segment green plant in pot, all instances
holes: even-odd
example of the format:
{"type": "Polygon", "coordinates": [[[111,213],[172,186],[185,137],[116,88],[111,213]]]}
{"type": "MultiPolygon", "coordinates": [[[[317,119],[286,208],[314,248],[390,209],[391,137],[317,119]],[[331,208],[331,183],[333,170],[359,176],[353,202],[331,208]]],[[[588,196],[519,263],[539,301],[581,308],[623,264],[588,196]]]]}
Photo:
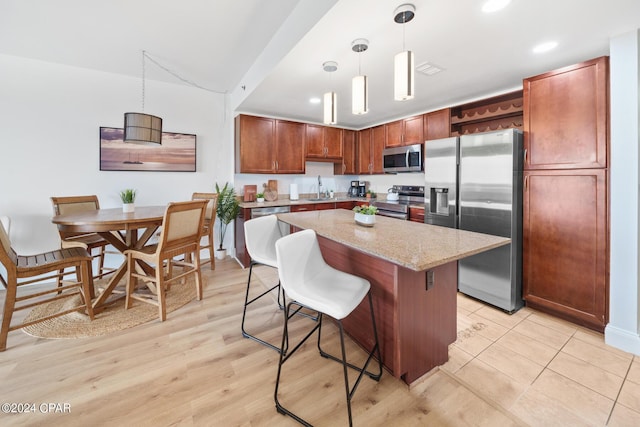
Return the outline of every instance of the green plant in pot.
{"type": "Polygon", "coordinates": [[[238,216],[240,210],[239,203],[236,196],[234,188],[227,182],[222,189],[216,182],[215,186],[218,195],[216,211],[216,216],[220,223],[219,230],[219,247],[216,252],[216,257],[219,259],[223,259],[226,255],[226,251],[223,247],[224,238],[227,230],[227,226],[238,216]]]}
{"type": "Polygon", "coordinates": [[[125,189],[120,191],[120,197],[123,204],[123,212],[134,212],[134,206],[136,195],[137,193],[135,189],[125,189]]]}
{"type": "Polygon", "coordinates": [[[368,227],[372,227],[375,223],[375,216],[377,212],[377,207],[370,205],[359,205],[352,208],[355,213],[354,217],[356,224],[368,227]]]}

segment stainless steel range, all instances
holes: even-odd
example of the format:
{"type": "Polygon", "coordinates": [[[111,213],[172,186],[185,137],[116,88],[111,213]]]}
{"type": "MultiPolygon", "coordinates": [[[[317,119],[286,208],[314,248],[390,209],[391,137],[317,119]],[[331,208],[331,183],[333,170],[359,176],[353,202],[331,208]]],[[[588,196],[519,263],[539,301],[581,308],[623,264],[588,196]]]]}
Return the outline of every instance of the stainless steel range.
{"type": "Polygon", "coordinates": [[[378,215],[407,220],[409,216],[409,205],[416,205],[423,206],[425,201],[425,186],[410,186],[394,185],[389,191],[389,195],[393,193],[397,194],[397,201],[387,200],[374,200],[371,204],[378,208],[378,215]]]}

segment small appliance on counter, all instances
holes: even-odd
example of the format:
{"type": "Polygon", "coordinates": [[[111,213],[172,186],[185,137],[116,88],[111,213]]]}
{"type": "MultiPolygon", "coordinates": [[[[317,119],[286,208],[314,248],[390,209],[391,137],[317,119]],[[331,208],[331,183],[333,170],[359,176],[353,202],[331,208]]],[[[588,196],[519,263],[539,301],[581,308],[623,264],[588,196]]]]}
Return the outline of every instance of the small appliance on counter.
{"type": "Polygon", "coordinates": [[[351,197],[358,197],[359,195],[359,181],[351,181],[350,186],[348,192],[348,196],[351,197]]]}
{"type": "Polygon", "coordinates": [[[358,197],[366,197],[367,190],[368,186],[368,182],[364,181],[359,181],[358,188],[358,197]]]}
{"type": "Polygon", "coordinates": [[[393,187],[388,189],[388,192],[386,198],[387,201],[397,201],[399,200],[399,196],[396,185],[393,187]]]}
{"type": "Polygon", "coordinates": [[[290,185],[290,197],[289,195],[290,200],[299,200],[299,199],[298,185],[294,183],[291,184],[290,185]]]}

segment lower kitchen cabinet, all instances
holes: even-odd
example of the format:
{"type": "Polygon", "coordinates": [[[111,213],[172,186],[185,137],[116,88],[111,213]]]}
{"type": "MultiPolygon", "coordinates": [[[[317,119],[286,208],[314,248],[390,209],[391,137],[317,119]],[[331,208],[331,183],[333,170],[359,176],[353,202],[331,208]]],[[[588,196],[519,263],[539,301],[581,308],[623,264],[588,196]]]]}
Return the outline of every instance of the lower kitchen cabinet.
{"type": "Polygon", "coordinates": [[[523,227],[523,294],[528,306],[602,332],[608,320],[608,269],[609,247],[607,203],[607,169],[574,169],[568,170],[524,171],[523,227]]]}
{"type": "Polygon", "coordinates": [[[425,213],[425,209],[424,207],[420,207],[410,206],[409,209],[409,220],[414,222],[423,223],[424,223],[425,213]]]}

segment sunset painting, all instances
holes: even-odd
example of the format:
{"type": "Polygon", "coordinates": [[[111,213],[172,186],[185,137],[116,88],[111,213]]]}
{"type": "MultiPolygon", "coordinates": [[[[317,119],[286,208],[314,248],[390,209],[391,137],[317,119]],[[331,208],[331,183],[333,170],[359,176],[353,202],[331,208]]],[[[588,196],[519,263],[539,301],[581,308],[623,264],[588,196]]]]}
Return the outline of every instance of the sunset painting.
{"type": "Polygon", "coordinates": [[[100,170],[105,171],[169,171],[196,172],[196,135],[162,132],[162,145],[154,146],[149,146],[123,142],[123,128],[100,127],[100,170]]]}

